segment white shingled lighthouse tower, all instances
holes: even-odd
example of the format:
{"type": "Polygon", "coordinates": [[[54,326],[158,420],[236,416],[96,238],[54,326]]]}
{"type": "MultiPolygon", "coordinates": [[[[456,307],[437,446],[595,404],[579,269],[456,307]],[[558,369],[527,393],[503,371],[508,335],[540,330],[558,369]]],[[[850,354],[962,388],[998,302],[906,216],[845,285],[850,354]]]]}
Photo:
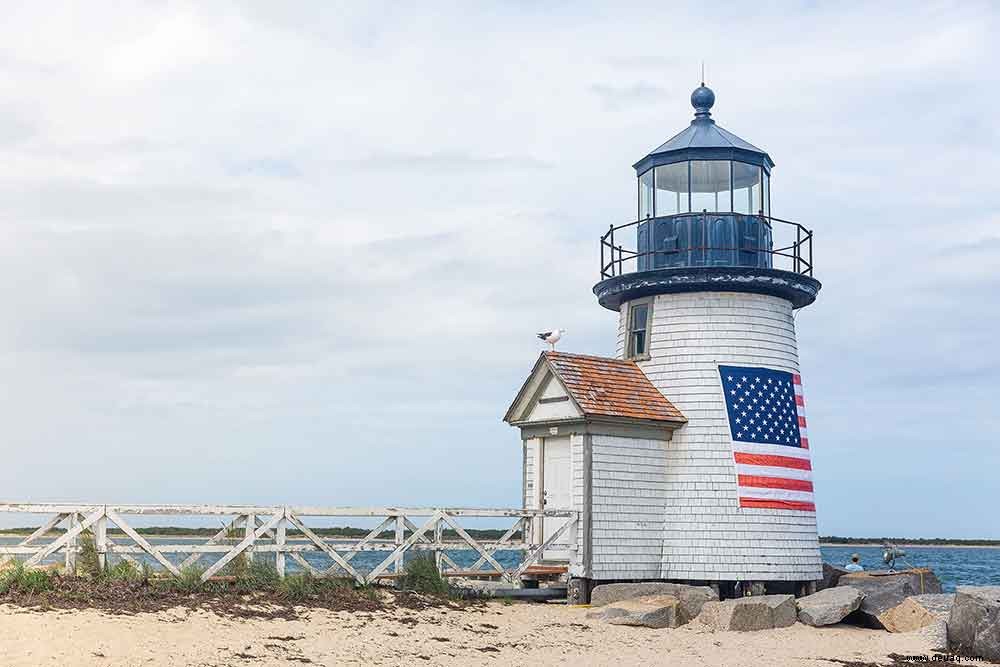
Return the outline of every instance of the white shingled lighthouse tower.
{"type": "MultiPolygon", "coordinates": [[[[619,313],[616,359],[545,351],[504,418],[521,429],[524,446],[524,501],[527,508],[570,509],[580,512],[579,530],[545,558],[566,561],[580,598],[597,582],[660,580],[712,584],[725,596],[745,591],[797,592],[822,575],[803,394],[793,313],[814,301],[821,285],[812,275],[812,233],[801,225],[771,216],[771,156],[717,125],[710,115],[716,95],[703,84],[690,96],[696,114],[689,126],[636,163],[638,220],[610,228],[601,240],[601,280],[593,289],[601,306],[619,313]]],[[[556,528],[554,524],[534,526],[536,542],[556,528]]]]}

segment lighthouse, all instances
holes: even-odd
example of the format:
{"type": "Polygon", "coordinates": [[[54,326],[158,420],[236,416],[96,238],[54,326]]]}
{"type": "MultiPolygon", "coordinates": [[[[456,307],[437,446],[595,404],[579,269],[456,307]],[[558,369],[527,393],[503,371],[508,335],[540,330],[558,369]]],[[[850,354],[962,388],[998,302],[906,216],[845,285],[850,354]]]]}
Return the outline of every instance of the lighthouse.
{"type": "MultiPolygon", "coordinates": [[[[821,286],[813,275],[812,233],[806,226],[771,215],[771,177],[775,164],[767,152],[719,126],[712,115],[716,94],[702,83],[690,96],[695,116],[685,128],[635,163],[637,219],[609,227],[601,238],[600,281],[592,288],[600,306],[618,313],[616,357],[600,357],[556,351],[542,352],[504,419],[522,432],[524,507],[579,511],[578,527],[546,550],[545,559],[565,562],[582,600],[593,584],[610,581],[668,581],[714,585],[724,597],[755,592],[800,592],[822,577],[805,400],[795,332],[795,311],[814,303],[821,286]]],[[[536,543],[558,528],[554,519],[545,519],[531,527],[536,543]]]]}

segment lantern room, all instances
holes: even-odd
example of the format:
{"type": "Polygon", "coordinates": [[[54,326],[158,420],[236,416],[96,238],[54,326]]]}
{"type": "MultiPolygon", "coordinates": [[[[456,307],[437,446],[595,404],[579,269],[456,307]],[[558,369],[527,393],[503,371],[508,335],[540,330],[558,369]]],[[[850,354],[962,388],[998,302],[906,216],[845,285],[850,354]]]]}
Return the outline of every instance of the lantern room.
{"type": "Polygon", "coordinates": [[[802,225],[772,216],[771,179],[774,163],[768,153],[719,126],[711,116],[716,94],[702,83],[690,96],[695,116],[688,126],[633,165],[637,176],[637,220],[611,227],[601,240],[601,282],[594,289],[602,306],[618,311],[623,302],[650,294],[723,288],[771,294],[790,300],[797,309],[814,301],[820,284],[812,279],[812,233],[802,225]]]}
{"type": "Polygon", "coordinates": [[[743,266],[770,268],[772,247],[769,181],[773,162],[767,153],[717,125],[710,115],[716,95],[703,84],[692,93],[691,100],[696,115],[689,126],[634,165],[638,176],[638,221],[637,230],[638,270],[690,266],[743,266]]]}

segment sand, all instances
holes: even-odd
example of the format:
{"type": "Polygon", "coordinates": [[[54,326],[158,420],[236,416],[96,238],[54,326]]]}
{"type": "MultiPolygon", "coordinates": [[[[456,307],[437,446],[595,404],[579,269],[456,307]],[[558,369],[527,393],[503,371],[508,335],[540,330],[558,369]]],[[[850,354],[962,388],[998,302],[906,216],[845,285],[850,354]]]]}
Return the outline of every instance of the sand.
{"type": "Polygon", "coordinates": [[[492,603],[466,610],[430,609],[417,612],[401,609],[367,614],[307,609],[297,620],[268,620],[221,617],[205,611],[181,609],[130,616],[115,616],[95,611],[31,611],[7,605],[0,606],[0,665],[7,667],[50,665],[180,666],[265,665],[562,665],[692,665],[747,666],[838,665],[827,658],[844,661],[890,663],[887,654],[930,655],[931,643],[922,633],[894,634],[845,626],[814,628],[799,624],[785,629],[748,633],[713,633],[696,622],[672,631],[608,625],[585,619],[587,609],[561,605],[492,603]]]}

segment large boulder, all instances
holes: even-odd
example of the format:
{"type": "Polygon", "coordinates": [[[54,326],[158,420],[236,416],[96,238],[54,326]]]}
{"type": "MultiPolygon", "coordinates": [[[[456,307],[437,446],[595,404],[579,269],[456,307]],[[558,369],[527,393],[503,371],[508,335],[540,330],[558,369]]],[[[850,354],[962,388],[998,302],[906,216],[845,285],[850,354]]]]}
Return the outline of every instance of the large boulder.
{"type": "Polygon", "coordinates": [[[909,596],[942,592],[940,582],[931,570],[922,568],[892,573],[884,572],[868,572],[852,573],[841,576],[838,583],[839,587],[848,586],[859,590],[865,594],[860,609],[850,618],[873,628],[885,628],[880,616],[900,604],[909,596]]]}
{"type": "Polygon", "coordinates": [[[685,624],[699,615],[705,602],[718,601],[718,595],[712,588],[705,586],[693,586],[671,583],[641,582],[639,583],[624,583],[600,585],[594,588],[591,594],[591,607],[600,607],[626,600],[652,596],[668,596],[678,600],[678,624],[685,624]]]}
{"type": "Polygon", "coordinates": [[[978,587],[959,586],[957,591],[948,622],[948,638],[949,648],[956,652],[1000,662],[1000,586],[978,587]]]}
{"type": "Polygon", "coordinates": [[[939,593],[912,596],[905,599],[898,605],[880,614],[878,618],[887,631],[897,633],[912,632],[940,622],[947,621],[955,598],[954,594],[939,593]]]}
{"type": "Polygon", "coordinates": [[[726,631],[753,631],[792,626],[796,622],[797,610],[794,595],[765,595],[732,599],[719,602],[709,602],[705,604],[699,619],[703,623],[712,629],[726,631]]]}
{"type": "Polygon", "coordinates": [[[680,610],[680,603],[677,598],[665,595],[654,595],[618,601],[598,608],[587,613],[587,617],[592,619],[603,620],[611,624],[618,625],[643,626],[653,628],[675,628],[682,624],[680,610]]]}
{"type": "Polygon", "coordinates": [[[864,593],[854,588],[847,586],[824,589],[814,594],[800,598],[796,602],[798,609],[798,620],[812,626],[822,626],[835,624],[840,622],[850,614],[859,608],[864,597],[864,593]]]}

